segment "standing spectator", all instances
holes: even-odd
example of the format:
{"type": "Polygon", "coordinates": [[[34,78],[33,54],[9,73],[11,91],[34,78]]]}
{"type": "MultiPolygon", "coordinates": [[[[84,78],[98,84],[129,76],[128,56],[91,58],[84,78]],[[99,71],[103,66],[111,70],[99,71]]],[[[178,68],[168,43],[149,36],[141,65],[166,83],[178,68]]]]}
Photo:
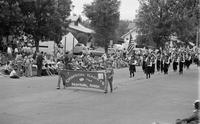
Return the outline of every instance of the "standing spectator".
{"type": "Polygon", "coordinates": [[[71,70],[72,69],[70,65],[72,59],[69,54],[69,52],[66,52],[65,57],[64,55],[64,60],[65,68],[71,70]]]}
{"type": "Polygon", "coordinates": [[[28,69],[29,67],[29,76],[32,77],[33,75],[32,67],[33,65],[34,60],[33,59],[31,54],[28,58],[29,58],[30,63],[28,69]]]}
{"type": "Polygon", "coordinates": [[[37,61],[37,76],[41,76],[43,63],[43,58],[44,60],[43,56],[43,52],[39,53],[38,52],[37,61]]]}
{"type": "Polygon", "coordinates": [[[23,69],[22,68],[23,58],[20,52],[18,53],[17,54],[17,55],[15,59],[15,60],[17,64],[18,69],[17,70],[20,75],[21,75],[23,69]]]}
{"type": "Polygon", "coordinates": [[[30,72],[29,68],[30,70],[29,66],[30,68],[30,62],[29,57],[25,56],[24,58],[25,64],[25,76],[28,77],[30,76],[29,72],[30,72]]]}
{"type": "Polygon", "coordinates": [[[9,59],[13,58],[12,57],[12,48],[9,46],[8,45],[7,52],[9,59]]]}
{"type": "Polygon", "coordinates": [[[58,62],[57,62],[56,66],[58,73],[58,80],[57,89],[60,89],[61,78],[62,80],[64,89],[65,87],[65,80],[64,75],[60,75],[62,74],[60,73],[63,68],[64,70],[64,63],[60,60],[58,58],[58,62]]]}
{"type": "Polygon", "coordinates": [[[56,59],[59,60],[61,59],[61,54],[59,50],[56,55],[56,59]]]}
{"type": "MultiPolygon", "coordinates": [[[[112,63],[111,62],[107,62],[106,75],[108,82],[108,83],[110,87],[110,92],[113,92],[113,83],[114,69],[112,67],[112,63]]],[[[107,89],[108,91],[107,87],[105,93],[107,93],[107,89]]]]}

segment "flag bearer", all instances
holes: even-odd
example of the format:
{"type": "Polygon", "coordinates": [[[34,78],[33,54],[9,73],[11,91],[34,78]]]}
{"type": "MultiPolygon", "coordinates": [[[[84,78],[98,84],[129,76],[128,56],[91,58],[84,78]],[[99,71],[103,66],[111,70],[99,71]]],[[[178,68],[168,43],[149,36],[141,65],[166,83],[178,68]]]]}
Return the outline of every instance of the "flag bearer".
{"type": "Polygon", "coordinates": [[[129,62],[129,66],[130,78],[133,77],[134,77],[134,73],[136,72],[135,64],[136,66],[136,60],[134,55],[132,55],[130,61],[129,62]]]}

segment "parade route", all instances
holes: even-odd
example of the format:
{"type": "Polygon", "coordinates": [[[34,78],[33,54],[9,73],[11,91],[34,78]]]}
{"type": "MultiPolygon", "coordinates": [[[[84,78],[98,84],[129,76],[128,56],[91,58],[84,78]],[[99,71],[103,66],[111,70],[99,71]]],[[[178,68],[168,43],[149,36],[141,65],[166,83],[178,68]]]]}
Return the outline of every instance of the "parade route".
{"type": "Polygon", "coordinates": [[[189,70],[184,69],[183,75],[179,75],[178,72],[173,72],[170,70],[168,75],[157,73],[147,80],[140,67],[137,67],[137,71],[134,78],[129,78],[128,68],[115,70],[114,80],[114,84],[117,89],[112,93],[105,94],[101,91],[97,90],[80,88],[69,88],[58,90],[56,90],[57,76],[49,77],[43,77],[23,78],[14,80],[7,77],[0,77],[0,124],[150,124],[156,121],[170,123],[174,123],[176,119],[191,116],[193,109],[192,103],[198,98],[199,89],[198,81],[199,81],[198,77],[199,73],[196,66],[193,64],[189,70]]]}

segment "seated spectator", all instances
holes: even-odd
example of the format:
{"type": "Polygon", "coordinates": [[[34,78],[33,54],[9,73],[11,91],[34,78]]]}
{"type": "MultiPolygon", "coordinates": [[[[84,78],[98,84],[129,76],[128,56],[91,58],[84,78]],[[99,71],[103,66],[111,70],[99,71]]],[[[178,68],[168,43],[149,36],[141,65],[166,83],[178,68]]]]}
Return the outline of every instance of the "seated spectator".
{"type": "Polygon", "coordinates": [[[10,62],[7,62],[5,68],[3,70],[4,74],[9,75],[13,69],[10,62]]]}
{"type": "Polygon", "coordinates": [[[194,111],[192,115],[193,116],[191,116],[187,118],[182,119],[178,119],[176,120],[176,124],[199,124],[200,120],[199,122],[199,110],[200,100],[196,100],[193,105],[194,105],[194,111]]]}
{"type": "Polygon", "coordinates": [[[17,73],[17,71],[16,73],[17,68],[15,68],[11,71],[10,76],[10,78],[17,79],[19,79],[20,78],[17,73]]]}

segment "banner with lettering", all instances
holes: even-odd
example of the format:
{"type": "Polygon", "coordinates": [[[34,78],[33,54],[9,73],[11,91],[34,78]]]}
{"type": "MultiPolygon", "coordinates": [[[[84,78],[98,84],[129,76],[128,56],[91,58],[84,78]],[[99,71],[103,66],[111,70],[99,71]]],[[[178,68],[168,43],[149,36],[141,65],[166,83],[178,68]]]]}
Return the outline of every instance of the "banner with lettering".
{"type": "Polygon", "coordinates": [[[63,79],[65,79],[65,82],[67,86],[76,87],[78,87],[93,88],[97,89],[106,90],[107,86],[106,76],[104,72],[99,72],[83,71],[79,71],[65,70],[61,70],[60,75],[64,77],[63,79]]]}

